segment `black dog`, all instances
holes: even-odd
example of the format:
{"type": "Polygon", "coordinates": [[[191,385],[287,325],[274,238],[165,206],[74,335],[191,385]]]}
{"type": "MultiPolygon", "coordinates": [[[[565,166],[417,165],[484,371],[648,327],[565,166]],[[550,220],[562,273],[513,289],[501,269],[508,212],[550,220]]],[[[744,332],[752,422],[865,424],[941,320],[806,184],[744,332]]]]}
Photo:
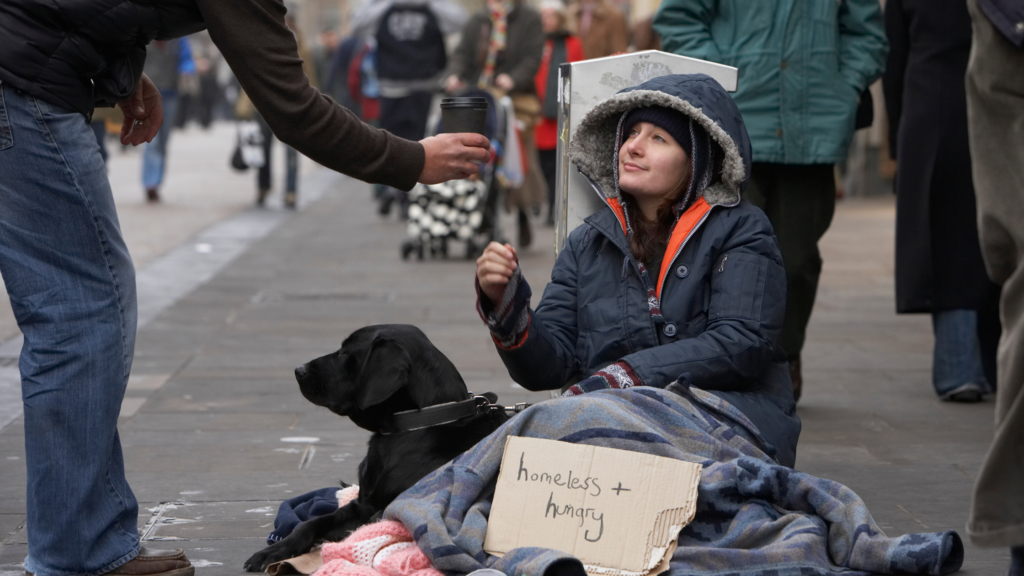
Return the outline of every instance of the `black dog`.
{"type": "Polygon", "coordinates": [[[357,330],[344,341],[340,350],[296,368],[295,373],[302,394],[311,402],[342,416],[348,416],[356,425],[375,433],[370,437],[367,455],[359,467],[359,497],[333,513],[300,524],[289,536],[253,555],[243,566],[249,571],[262,571],[271,563],[301,555],[320,542],[342,540],[353,530],[380,517],[387,505],[422,478],[471,447],[509,419],[504,410],[484,409],[456,421],[410,430],[408,416],[395,414],[444,404],[472,400],[465,384],[455,367],[427,338],[418,328],[408,325],[376,325],[357,330]]]}

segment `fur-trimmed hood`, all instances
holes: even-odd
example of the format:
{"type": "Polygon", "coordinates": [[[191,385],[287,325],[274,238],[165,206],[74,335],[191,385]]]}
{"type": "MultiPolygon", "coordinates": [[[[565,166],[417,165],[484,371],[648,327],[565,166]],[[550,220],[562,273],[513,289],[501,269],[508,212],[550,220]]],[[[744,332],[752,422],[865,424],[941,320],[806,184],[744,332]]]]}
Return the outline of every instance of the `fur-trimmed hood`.
{"type": "Polygon", "coordinates": [[[583,174],[596,183],[605,199],[619,199],[614,159],[616,153],[619,122],[625,112],[635,108],[647,106],[663,106],[677,110],[696,121],[719,146],[724,154],[718,179],[702,191],[703,198],[709,205],[733,206],[739,203],[749,177],[752,155],[750,142],[739,110],[725,89],[715,80],[704,74],[668,75],[650,80],[640,85],[622,90],[593,109],[584,117],[570,145],[569,156],[583,174]]]}

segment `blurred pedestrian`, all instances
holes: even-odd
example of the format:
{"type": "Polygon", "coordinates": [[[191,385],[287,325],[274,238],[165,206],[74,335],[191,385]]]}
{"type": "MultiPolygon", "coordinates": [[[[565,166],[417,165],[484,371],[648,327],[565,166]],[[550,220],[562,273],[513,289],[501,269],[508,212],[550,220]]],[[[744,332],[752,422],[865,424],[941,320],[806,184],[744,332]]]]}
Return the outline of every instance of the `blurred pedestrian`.
{"type": "MultiPolygon", "coordinates": [[[[527,167],[524,182],[507,190],[506,208],[518,210],[519,245],[524,248],[532,243],[532,232],[529,218],[531,211],[540,209],[547,197],[533,136],[533,130],[541,110],[534,83],[535,76],[540,64],[545,39],[539,13],[527,5],[526,0],[487,0],[486,9],[472,16],[464,28],[460,42],[452,57],[451,74],[446,81],[447,92],[456,92],[471,84],[482,89],[496,88],[511,97],[519,129],[519,134],[527,167]]],[[[516,142],[511,134],[508,142],[516,142]]],[[[489,195],[490,201],[497,195],[489,195]]],[[[493,213],[493,206],[487,208],[493,213]]]]}
{"type": "Polygon", "coordinates": [[[407,189],[417,182],[434,183],[477,173],[476,164],[489,158],[486,137],[470,134],[446,134],[412,143],[364,125],[356,117],[312,88],[301,68],[294,37],[284,23],[285,6],[278,0],[169,0],[143,3],[124,0],[5,0],[0,3],[0,179],[0,226],[4,231],[0,268],[24,341],[20,358],[27,485],[26,506],[27,555],[24,570],[35,576],[98,576],[106,574],[193,576],[194,570],[182,551],[147,551],[140,546],[137,501],[126,479],[117,421],[132,365],[137,322],[136,275],[119,226],[111,189],[88,117],[96,107],[119,106],[126,117],[121,132],[122,143],[136,145],[153,140],[164,119],[159,90],[143,71],[146,44],[153,40],[180,37],[206,27],[240,82],[277,136],[325,166],[355,177],[407,189]]]}
{"type": "MultiPolygon", "coordinates": [[[[373,36],[376,41],[376,70],[380,93],[380,127],[402,138],[418,140],[423,138],[434,94],[441,86],[447,62],[445,36],[460,31],[466,20],[466,14],[462,7],[447,0],[374,0],[362,8],[353,18],[352,29],[355,36],[373,36]]],[[[406,192],[390,187],[382,191],[380,199],[380,214],[387,215],[393,202],[398,202],[403,220],[407,212],[408,202],[406,192]]]]}
{"type": "Polygon", "coordinates": [[[631,43],[632,49],[636,51],[655,50],[661,50],[661,46],[660,37],[653,27],[653,15],[648,17],[635,23],[631,29],[631,43]]]}
{"type": "Polygon", "coordinates": [[[215,117],[215,112],[223,100],[223,92],[218,79],[217,63],[220,59],[220,54],[207,33],[201,32],[188,38],[192,51],[193,59],[195,63],[195,73],[198,94],[193,109],[195,119],[203,129],[209,129],[215,117]]]}
{"type": "Polygon", "coordinates": [[[512,95],[535,95],[533,80],[539,66],[544,43],[540,15],[523,0],[488,0],[486,8],[470,17],[463,29],[460,41],[452,57],[445,86],[448,92],[457,92],[468,85],[484,88],[495,87],[512,95]]]}
{"type": "Polygon", "coordinates": [[[567,13],[569,29],[581,39],[584,54],[587,59],[599,58],[626,52],[629,42],[629,34],[625,18],[620,9],[609,0],[579,0],[569,6],[567,13]]]}
{"type": "Polygon", "coordinates": [[[353,110],[358,114],[360,110],[355,98],[348,89],[348,80],[349,68],[357,53],[363,46],[365,42],[360,36],[350,36],[340,41],[331,55],[324,85],[322,87],[323,92],[348,109],[353,110]]]}
{"type": "Polygon", "coordinates": [[[337,32],[332,28],[329,27],[322,30],[317,36],[317,41],[311,50],[313,59],[313,67],[317,74],[317,79],[318,85],[322,90],[327,86],[330,74],[331,62],[333,55],[337,49],[340,42],[337,32]]]}
{"type": "MultiPolygon", "coordinates": [[[[257,170],[257,206],[264,206],[266,198],[270,194],[272,187],[272,146],[274,139],[274,134],[271,127],[258,111],[254,110],[252,116],[262,128],[265,163],[257,170]]],[[[294,210],[297,206],[298,181],[300,164],[300,156],[297,150],[286,143],[282,143],[285,154],[285,191],[283,204],[286,208],[294,210]]],[[[295,40],[299,56],[302,60],[303,71],[307,77],[311,86],[317,88],[317,75],[313,65],[313,58],[294,19],[289,14],[285,19],[286,24],[295,36],[295,40]]]]}
{"type": "MultiPolygon", "coordinates": [[[[246,93],[242,90],[236,104],[236,120],[254,120],[260,128],[264,162],[256,170],[256,197],[255,204],[259,207],[265,206],[266,200],[270,195],[273,187],[272,174],[272,155],[274,136],[273,130],[255,108],[246,93]]],[[[297,205],[297,195],[299,162],[298,153],[293,147],[283,144],[285,155],[285,196],[282,204],[287,208],[295,209],[297,205]]]]}
{"type": "Polygon", "coordinates": [[[358,103],[357,108],[360,118],[365,122],[375,127],[379,127],[380,111],[380,99],[379,84],[376,73],[376,40],[372,37],[364,37],[359,39],[359,46],[349,66],[346,81],[349,92],[354,100],[358,103]]]}
{"type": "MultiPolygon", "coordinates": [[[[189,43],[187,38],[157,41],[147,45],[145,71],[159,91],[165,115],[169,119],[173,119],[177,112],[179,81],[182,75],[195,75],[195,66],[189,43]]],[[[152,204],[160,201],[159,189],[162,184],[165,173],[169,140],[174,127],[171,121],[160,127],[154,140],[145,145],[142,166],[142,181],[146,200],[152,204]]]]}
{"type": "Polygon", "coordinates": [[[964,0],[888,0],[884,11],[890,49],[883,82],[890,129],[890,154],[897,160],[896,279],[896,306],[899,313],[931,312],[934,332],[933,383],[936,393],[944,400],[972,402],[981,400],[995,382],[995,359],[1000,330],[998,311],[999,288],[986,275],[979,243],[967,126],[967,107],[964,81],[971,41],[970,21],[964,0]]]}
{"type": "Polygon", "coordinates": [[[971,148],[981,247],[987,271],[992,280],[1002,285],[1000,308],[1003,331],[999,346],[997,365],[998,379],[995,412],[995,435],[977,478],[967,532],[973,544],[983,547],[1009,547],[1011,552],[1010,576],[1024,576],[1024,429],[1024,249],[1024,95],[1024,0],[967,0],[973,28],[972,45],[966,75],[969,139],[971,148]]]}
{"type": "MultiPolygon", "coordinates": [[[[257,170],[256,181],[257,187],[256,206],[263,207],[273,188],[272,173],[272,153],[274,134],[271,127],[255,108],[246,93],[242,90],[236,105],[236,118],[255,120],[260,127],[262,135],[264,163],[257,170]]],[[[291,146],[283,143],[285,156],[285,190],[283,205],[289,209],[296,209],[297,201],[299,166],[299,153],[291,146]]],[[[292,18],[288,15],[285,22],[295,35],[299,57],[303,59],[302,66],[303,70],[309,80],[311,86],[317,87],[316,80],[317,76],[313,67],[313,60],[292,18]]]]}
{"type": "Polygon", "coordinates": [[[879,0],[770,0],[752,3],[735,0],[664,0],[654,18],[654,28],[660,35],[664,51],[738,67],[741,71],[735,100],[743,115],[753,147],[754,164],[746,198],[766,212],[778,239],[787,273],[788,291],[786,313],[780,344],[788,355],[795,396],[798,400],[802,390],[801,350],[816,295],[822,262],[817,243],[829,226],[834,212],[836,189],[833,165],[845,159],[853,133],[859,96],[882,72],[887,46],[879,0]]]}
{"type": "Polygon", "coordinates": [[[541,62],[535,80],[537,95],[542,104],[540,118],[535,129],[535,139],[541,168],[547,185],[549,206],[547,221],[549,226],[554,224],[554,205],[556,193],[558,93],[557,83],[559,66],[563,63],[583,60],[584,56],[580,39],[567,31],[566,7],[561,0],[544,0],[540,6],[541,21],[546,37],[541,62]]]}

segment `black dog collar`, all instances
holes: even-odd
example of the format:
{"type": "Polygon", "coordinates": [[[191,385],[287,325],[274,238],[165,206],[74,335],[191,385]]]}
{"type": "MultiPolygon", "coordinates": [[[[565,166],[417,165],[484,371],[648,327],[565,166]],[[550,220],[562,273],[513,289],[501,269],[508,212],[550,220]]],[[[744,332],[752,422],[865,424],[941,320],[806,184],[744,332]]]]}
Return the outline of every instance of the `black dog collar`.
{"type": "Polygon", "coordinates": [[[526,409],[530,405],[522,402],[511,407],[506,407],[496,404],[497,396],[492,393],[486,393],[482,395],[471,395],[465,400],[434,405],[421,409],[398,412],[392,415],[392,424],[387,431],[383,429],[379,431],[383,435],[415,430],[451,423],[478,415],[496,411],[509,411],[517,413],[526,409]]]}

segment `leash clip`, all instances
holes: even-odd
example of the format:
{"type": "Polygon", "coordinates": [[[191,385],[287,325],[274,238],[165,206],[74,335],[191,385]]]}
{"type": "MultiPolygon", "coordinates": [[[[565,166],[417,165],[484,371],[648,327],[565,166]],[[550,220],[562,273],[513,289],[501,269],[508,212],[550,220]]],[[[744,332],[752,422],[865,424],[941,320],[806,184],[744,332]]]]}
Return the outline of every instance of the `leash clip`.
{"type": "Polygon", "coordinates": [[[517,403],[513,406],[503,406],[495,403],[496,397],[492,399],[485,395],[494,393],[487,393],[484,395],[474,395],[473,398],[476,403],[477,412],[481,414],[492,412],[507,412],[517,414],[523,411],[532,405],[525,402],[517,403]]]}

